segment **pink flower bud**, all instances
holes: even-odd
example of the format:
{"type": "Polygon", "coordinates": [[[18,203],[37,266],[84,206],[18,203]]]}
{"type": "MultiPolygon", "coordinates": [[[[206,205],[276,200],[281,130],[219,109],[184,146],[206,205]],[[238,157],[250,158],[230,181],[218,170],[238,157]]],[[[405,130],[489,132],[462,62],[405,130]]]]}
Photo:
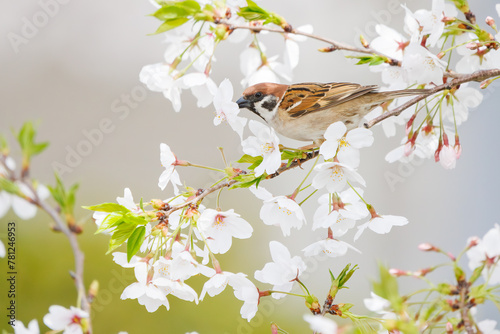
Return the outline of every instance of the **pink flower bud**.
{"type": "Polygon", "coordinates": [[[476,246],[480,241],[480,239],[476,236],[472,237],[471,236],[468,240],[467,248],[471,248],[476,246]]]}
{"type": "Polygon", "coordinates": [[[409,273],[405,271],[398,269],[392,268],[390,269],[389,270],[389,274],[396,277],[405,276],[407,276],[409,273]]]}
{"type": "Polygon", "coordinates": [[[488,16],[487,18],[486,16],[485,22],[495,30],[496,30],[496,25],[495,21],[492,17],[488,16]]]}
{"type": "Polygon", "coordinates": [[[418,249],[422,251],[438,251],[439,249],[429,243],[423,243],[419,245],[418,244],[418,249]]]}
{"type": "Polygon", "coordinates": [[[447,322],[446,325],[446,334],[452,334],[454,330],[453,325],[449,322],[447,322]]]}

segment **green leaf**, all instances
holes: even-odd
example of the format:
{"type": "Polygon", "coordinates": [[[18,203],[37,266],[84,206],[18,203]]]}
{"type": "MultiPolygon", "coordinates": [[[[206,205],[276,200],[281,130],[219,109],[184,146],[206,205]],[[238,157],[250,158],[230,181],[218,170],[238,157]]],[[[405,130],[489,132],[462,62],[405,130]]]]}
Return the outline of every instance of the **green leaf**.
{"type": "Polygon", "coordinates": [[[137,225],[144,225],[148,222],[144,216],[142,216],[135,214],[131,212],[127,212],[123,217],[123,218],[125,222],[137,225]]]}
{"type": "Polygon", "coordinates": [[[283,27],[287,24],[285,19],[279,15],[270,11],[265,10],[259,6],[251,0],[247,0],[247,7],[242,7],[238,13],[238,15],[242,17],[248,21],[264,20],[264,24],[273,23],[283,27]]]}
{"type": "Polygon", "coordinates": [[[127,244],[127,260],[129,263],[131,259],[140,249],[144,240],[146,230],[145,226],[141,226],[137,228],[136,228],[132,234],[129,238],[127,244]]]}
{"type": "Polygon", "coordinates": [[[387,268],[380,264],[379,263],[380,278],[380,282],[373,282],[373,289],[374,293],[383,298],[388,300],[391,304],[392,308],[397,312],[402,311],[402,299],[399,293],[398,288],[398,284],[395,277],[392,276],[387,269],[387,268]]]}
{"type": "Polygon", "coordinates": [[[91,206],[82,206],[82,208],[93,211],[108,212],[124,212],[122,213],[130,212],[130,210],[123,206],[119,204],[113,203],[104,203],[100,204],[91,206]]]}
{"type": "Polygon", "coordinates": [[[267,175],[265,172],[264,174],[256,178],[254,174],[252,174],[240,175],[234,178],[234,179],[238,181],[235,185],[231,187],[231,189],[238,188],[246,188],[250,187],[255,184],[257,186],[262,180],[266,179],[267,175]]]}
{"type": "Polygon", "coordinates": [[[124,222],[122,222],[116,226],[116,229],[111,238],[109,244],[108,250],[106,254],[108,254],[120,246],[129,238],[136,228],[136,225],[124,222]]]}
{"type": "Polygon", "coordinates": [[[122,222],[123,222],[123,215],[118,213],[109,213],[102,221],[100,225],[94,234],[98,234],[103,232],[104,231],[109,229],[114,225],[116,225],[122,222]]]}
{"type": "Polygon", "coordinates": [[[48,186],[49,190],[52,196],[57,203],[60,207],[62,212],[69,215],[73,216],[75,200],[75,193],[78,188],[78,184],[73,185],[66,191],[62,182],[60,178],[56,172],[55,176],[56,180],[56,186],[54,187],[48,186]]]}
{"type": "Polygon", "coordinates": [[[179,18],[184,18],[188,16],[189,16],[189,11],[181,7],[171,6],[167,6],[159,9],[152,15],[155,17],[163,21],[176,19],[179,18]]]}
{"type": "Polygon", "coordinates": [[[143,212],[144,211],[143,200],[142,196],[140,200],[140,208],[143,212]]]}
{"type": "Polygon", "coordinates": [[[154,34],[157,34],[165,32],[180,26],[187,22],[190,19],[186,18],[175,18],[177,19],[168,20],[163,23],[156,31],[154,34]]]}
{"type": "Polygon", "coordinates": [[[121,213],[117,213],[113,212],[109,214],[108,214],[103,221],[100,226],[95,233],[96,234],[102,233],[104,231],[112,228],[123,222],[123,214],[121,213]]]}
{"type": "Polygon", "coordinates": [[[17,185],[9,180],[6,179],[2,177],[0,177],[0,190],[5,191],[11,194],[15,195],[19,195],[22,193],[21,192],[17,185]]]}
{"type": "Polygon", "coordinates": [[[263,157],[261,156],[257,156],[255,157],[245,154],[236,162],[239,163],[248,163],[252,164],[248,167],[248,169],[253,170],[262,163],[263,159],[263,157]]]}
{"type": "Polygon", "coordinates": [[[35,139],[36,133],[34,126],[31,122],[25,122],[18,135],[17,138],[22,150],[23,158],[23,168],[26,168],[29,164],[31,157],[40,153],[48,147],[49,143],[47,142],[39,143],[35,143],[35,139]]]}
{"type": "Polygon", "coordinates": [[[381,64],[386,62],[388,59],[385,57],[373,54],[374,55],[354,56],[347,56],[347,58],[358,59],[358,61],[355,65],[369,64],[369,66],[373,66],[381,64]]]}

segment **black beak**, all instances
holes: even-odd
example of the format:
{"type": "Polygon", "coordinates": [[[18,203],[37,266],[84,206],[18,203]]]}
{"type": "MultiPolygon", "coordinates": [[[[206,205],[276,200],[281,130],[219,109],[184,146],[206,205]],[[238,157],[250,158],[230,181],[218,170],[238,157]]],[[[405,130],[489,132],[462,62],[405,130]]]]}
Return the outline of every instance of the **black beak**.
{"type": "Polygon", "coordinates": [[[251,110],[252,106],[252,103],[244,98],[245,97],[240,97],[236,102],[238,105],[240,109],[245,108],[251,110]]]}

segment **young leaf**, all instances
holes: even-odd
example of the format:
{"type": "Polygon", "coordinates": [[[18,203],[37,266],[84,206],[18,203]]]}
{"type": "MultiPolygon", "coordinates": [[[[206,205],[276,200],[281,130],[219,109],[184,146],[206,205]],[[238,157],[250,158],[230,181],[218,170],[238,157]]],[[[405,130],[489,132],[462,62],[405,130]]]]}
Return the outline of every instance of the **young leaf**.
{"type": "Polygon", "coordinates": [[[28,167],[31,157],[40,153],[47,148],[48,142],[39,143],[35,143],[35,139],[36,132],[31,122],[26,122],[21,129],[18,134],[17,138],[22,150],[23,158],[23,169],[28,167]]]}
{"type": "Polygon", "coordinates": [[[129,238],[127,244],[127,261],[130,262],[131,258],[139,251],[142,244],[144,240],[146,230],[145,226],[141,226],[137,228],[136,228],[132,234],[129,238]]]}
{"type": "Polygon", "coordinates": [[[111,238],[109,244],[108,250],[106,254],[108,254],[123,244],[129,238],[136,228],[135,224],[131,224],[124,222],[122,222],[116,226],[116,229],[111,238]]]}
{"type": "Polygon", "coordinates": [[[182,18],[178,18],[165,21],[156,31],[154,34],[157,34],[168,31],[175,28],[180,26],[187,22],[190,19],[183,17],[182,18]]]}
{"type": "Polygon", "coordinates": [[[113,203],[104,203],[100,204],[91,206],[82,206],[82,208],[93,211],[108,212],[121,212],[123,213],[130,212],[130,210],[123,206],[119,204],[113,203]]]}
{"type": "Polygon", "coordinates": [[[103,221],[100,226],[94,234],[98,234],[106,230],[110,229],[119,224],[123,222],[123,214],[121,213],[117,213],[113,212],[109,214],[108,214],[103,221]]]}

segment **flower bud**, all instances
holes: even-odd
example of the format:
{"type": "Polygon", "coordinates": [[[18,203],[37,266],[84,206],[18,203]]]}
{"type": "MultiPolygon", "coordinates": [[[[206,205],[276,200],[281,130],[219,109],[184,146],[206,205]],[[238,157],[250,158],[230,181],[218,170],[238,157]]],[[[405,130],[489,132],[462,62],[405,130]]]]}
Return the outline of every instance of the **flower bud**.
{"type": "Polygon", "coordinates": [[[477,245],[480,241],[480,239],[476,236],[472,237],[471,236],[468,240],[467,249],[469,249],[477,245]]]}
{"type": "Polygon", "coordinates": [[[406,271],[405,271],[398,269],[393,268],[389,269],[389,274],[396,277],[404,276],[408,276],[410,273],[406,271]]]}
{"type": "Polygon", "coordinates": [[[485,20],[487,24],[491,27],[496,31],[497,29],[495,21],[492,17],[488,16],[485,20]]]}
{"type": "Polygon", "coordinates": [[[479,87],[482,89],[484,89],[488,87],[494,80],[495,79],[488,79],[486,80],[485,80],[481,82],[479,87]]]}
{"type": "Polygon", "coordinates": [[[367,40],[365,39],[363,35],[360,35],[360,41],[363,47],[365,48],[369,48],[369,44],[367,40]]]}
{"type": "Polygon", "coordinates": [[[449,322],[447,322],[445,327],[446,331],[446,334],[453,334],[454,330],[453,325],[449,322]]]}
{"type": "Polygon", "coordinates": [[[422,251],[439,251],[439,248],[436,247],[429,243],[423,243],[419,245],[418,244],[418,249],[422,251]]]}

